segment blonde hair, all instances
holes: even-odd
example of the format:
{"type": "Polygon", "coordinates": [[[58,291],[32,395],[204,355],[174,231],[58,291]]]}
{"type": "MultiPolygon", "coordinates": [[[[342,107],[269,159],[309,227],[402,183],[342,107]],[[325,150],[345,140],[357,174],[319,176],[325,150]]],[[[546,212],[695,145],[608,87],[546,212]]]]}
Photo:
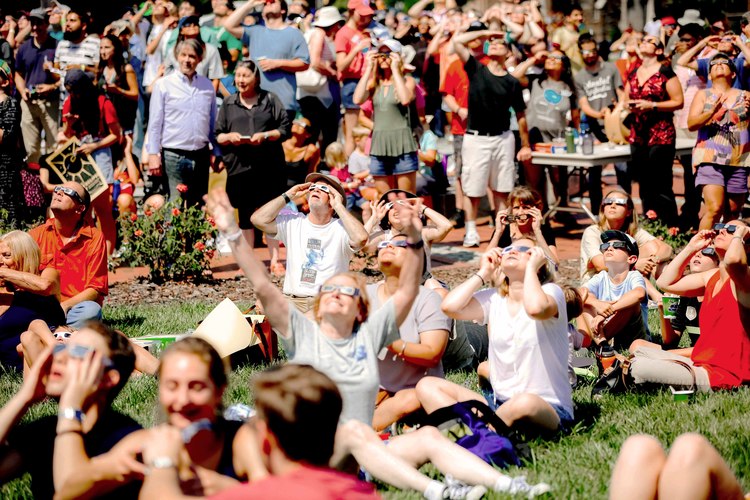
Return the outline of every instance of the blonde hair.
{"type": "MultiPolygon", "coordinates": [[[[613,194],[618,194],[624,196],[627,201],[627,209],[630,210],[630,221],[626,217],[627,228],[619,229],[634,237],[639,228],[637,216],[631,196],[623,190],[618,188],[614,188],[606,193],[602,201],[613,194]]],[[[598,225],[601,230],[604,231],[615,228],[610,228],[607,220],[603,213],[599,218],[598,225]]]]}
{"type": "MultiPolygon", "coordinates": [[[[537,276],[541,285],[548,283],[554,282],[555,275],[553,270],[551,270],[549,260],[537,271],[537,276]]],[[[509,278],[503,274],[502,280],[499,285],[498,288],[500,295],[504,297],[508,295],[509,291],[509,278]]],[[[535,238],[526,236],[522,236],[513,242],[523,239],[532,242],[534,246],[538,246],[535,238]]]]}
{"type": "MultiPolygon", "coordinates": [[[[361,274],[350,271],[338,274],[326,281],[324,284],[326,284],[332,279],[340,276],[344,276],[353,280],[359,290],[358,301],[359,299],[358,306],[360,318],[355,319],[354,328],[354,332],[358,329],[360,325],[367,320],[369,313],[369,302],[366,291],[367,282],[365,277],[361,274]]],[[[313,310],[316,321],[319,321],[319,311],[321,296],[319,292],[314,299],[313,310]]]]}
{"type": "Polygon", "coordinates": [[[325,159],[326,165],[330,168],[345,169],[347,165],[347,159],[343,145],[338,142],[334,142],[327,146],[325,153],[325,159]]]}
{"type": "Polygon", "coordinates": [[[357,139],[365,137],[369,137],[370,133],[371,133],[370,129],[367,128],[362,126],[357,126],[352,129],[352,134],[353,138],[357,139]]]}
{"type": "Polygon", "coordinates": [[[13,230],[0,237],[0,242],[4,243],[8,246],[15,261],[20,271],[36,275],[40,274],[41,251],[35,240],[28,234],[23,231],[13,230]]]}

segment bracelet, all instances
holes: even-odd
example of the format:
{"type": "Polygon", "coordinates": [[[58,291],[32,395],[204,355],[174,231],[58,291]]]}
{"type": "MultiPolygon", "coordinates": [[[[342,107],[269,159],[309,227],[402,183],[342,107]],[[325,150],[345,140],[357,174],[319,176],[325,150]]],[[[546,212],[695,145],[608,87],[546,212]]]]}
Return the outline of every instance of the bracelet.
{"type": "Polygon", "coordinates": [[[224,238],[229,242],[233,242],[239,239],[242,235],[242,230],[238,228],[236,232],[227,234],[228,233],[221,233],[224,238]]]}
{"type": "Polygon", "coordinates": [[[69,407],[60,409],[58,414],[58,418],[69,420],[74,420],[81,424],[82,424],[85,418],[84,412],[80,409],[69,407]]]}
{"type": "Polygon", "coordinates": [[[291,197],[286,193],[288,192],[283,192],[282,195],[281,195],[285,202],[286,203],[290,203],[291,201],[291,197]]]}
{"type": "Polygon", "coordinates": [[[175,461],[169,457],[163,456],[161,457],[157,457],[151,461],[148,465],[149,469],[164,469],[175,468],[177,465],[175,461]]]}
{"type": "Polygon", "coordinates": [[[745,239],[743,237],[739,236],[733,236],[732,239],[737,239],[742,240],[740,241],[744,244],[745,243],[745,239]]]}
{"type": "Polygon", "coordinates": [[[477,273],[475,273],[471,276],[475,276],[477,277],[481,280],[482,284],[482,286],[486,286],[486,283],[483,277],[477,273]]]}

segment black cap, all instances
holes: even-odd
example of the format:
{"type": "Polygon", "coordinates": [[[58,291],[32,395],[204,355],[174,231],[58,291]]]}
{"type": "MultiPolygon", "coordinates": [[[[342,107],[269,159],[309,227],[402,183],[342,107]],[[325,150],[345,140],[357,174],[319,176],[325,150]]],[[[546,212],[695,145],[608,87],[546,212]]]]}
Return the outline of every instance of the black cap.
{"type": "Polygon", "coordinates": [[[627,248],[629,255],[635,255],[637,258],[639,255],[639,249],[637,244],[634,238],[624,232],[617,230],[607,230],[602,233],[600,237],[602,243],[606,243],[612,241],[622,241],[627,244],[627,248]]]}
{"type": "Polygon", "coordinates": [[[466,31],[466,32],[470,32],[483,31],[488,29],[487,25],[480,21],[474,21],[470,23],[470,24],[466,31]]]}

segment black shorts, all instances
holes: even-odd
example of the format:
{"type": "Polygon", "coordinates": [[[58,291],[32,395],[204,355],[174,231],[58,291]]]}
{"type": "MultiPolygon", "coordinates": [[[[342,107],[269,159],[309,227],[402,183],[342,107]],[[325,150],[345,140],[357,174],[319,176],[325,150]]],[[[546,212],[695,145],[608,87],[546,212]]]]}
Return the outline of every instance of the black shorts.
{"type": "Polygon", "coordinates": [[[273,177],[259,175],[252,171],[248,171],[230,175],[227,177],[226,190],[227,194],[233,207],[237,209],[239,218],[239,227],[244,230],[253,228],[250,218],[256,210],[274,198],[281,195],[285,188],[285,180],[283,176],[283,169],[279,169],[280,176],[273,177]]]}

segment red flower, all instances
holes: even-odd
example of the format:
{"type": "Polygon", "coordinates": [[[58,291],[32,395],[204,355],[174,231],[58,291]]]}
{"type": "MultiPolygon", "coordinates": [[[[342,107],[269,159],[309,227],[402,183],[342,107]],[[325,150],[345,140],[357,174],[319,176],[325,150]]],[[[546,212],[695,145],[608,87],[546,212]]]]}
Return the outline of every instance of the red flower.
{"type": "Polygon", "coordinates": [[[202,242],[197,242],[194,246],[195,249],[199,251],[204,251],[205,249],[205,244],[202,242]]]}
{"type": "Polygon", "coordinates": [[[153,212],[150,210],[145,210],[144,213],[147,216],[151,216],[153,212]]]}
{"type": "Polygon", "coordinates": [[[205,253],[208,258],[209,259],[213,259],[214,255],[215,255],[215,251],[213,250],[209,250],[205,253]]]}
{"type": "Polygon", "coordinates": [[[679,228],[677,227],[670,227],[668,230],[668,234],[669,232],[670,236],[675,237],[679,234],[679,228]]]}
{"type": "Polygon", "coordinates": [[[181,183],[176,186],[177,191],[182,194],[187,193],[188,189],[188,186],[182,183],[181,183]]]}
{"type": "Polygon", "coordinates": [[[134,213],[130,215],[130,220],[134,222],[137,221],[138,216],[136,215],[138,214],[134,213]]]}
{"type": "Polygon", "coordinates": [[[654,210],[650,210],[645,213],[646,217],[651,220],[656,220],[658,216],[656,212],[654,210]]]}
{"type": "Polygon", "coordinates": [[[212,227],[216,227],[216,223],[214,218],[211,216],[207,216],[206,220],[207,220],[212,227]]]}
{"type": "Polygon", "coordinates": [[[180,210],[176,208],[173,208],[172,211],[172,215],[175,216],[175,217],[180,215],[180,210]]]}
{"type": "Polygon", "coordinates": [[[134,231],[134,236],[137,237],[143,236],[143,234],[144,234],[142,230],[139,229],[134,231]]]}

